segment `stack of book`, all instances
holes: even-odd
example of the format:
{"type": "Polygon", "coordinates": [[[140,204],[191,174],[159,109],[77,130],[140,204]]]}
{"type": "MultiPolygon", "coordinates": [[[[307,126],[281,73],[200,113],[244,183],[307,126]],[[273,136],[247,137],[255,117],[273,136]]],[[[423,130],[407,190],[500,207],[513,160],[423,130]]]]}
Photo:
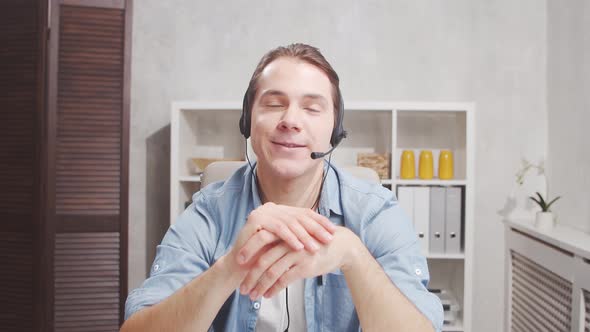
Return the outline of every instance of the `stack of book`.
{"type": "Polygon", "coordinates": [[[444,314],[444,325],[453,325],[457,323],[459,319],[461,308],[457,300],[453,294],[449,290],[443,289],[429,289],[429,291],[439,297],[443,306],[444,314]]]}

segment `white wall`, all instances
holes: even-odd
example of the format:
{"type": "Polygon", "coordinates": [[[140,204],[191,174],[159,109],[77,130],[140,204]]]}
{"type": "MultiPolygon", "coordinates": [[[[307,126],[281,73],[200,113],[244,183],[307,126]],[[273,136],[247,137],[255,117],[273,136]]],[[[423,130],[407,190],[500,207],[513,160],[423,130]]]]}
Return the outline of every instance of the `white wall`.
{"type": "Polygon", "coordinates": [[[142,0],[134,3],[131,124],[130,233],[129,285],[131,290],[142,281],[168,221],[170,103],[175,100],[241,100],[250,76],[259,58],[270,48],[293,42],[306,42],[319,47],[340,75],[345,101],[364,100],[473,101],[477,103],[476,122],[477,134],[475,232],[474,331],[497,331],[503,316],[503,225],[497,212],[504,204],[522,156],[536,159],[546,151],[547,122],[546,95],[546,3],[534,0],[472,1],[352,1],[265,1],[201,2],[189,0],[166,1],[142,0]]]}
{"type": "Polygon", "coordinates": [[[552,208],[558,217],[558,222],[566,224],[590,233],[590,148],[587,134],[590,122],[590,2],[585,0],[572,0],[563,2],[548,1],[548,96],[549,142],[548,146],[549,188],[551,196],[562,195],[562,199],[552,208]]]}

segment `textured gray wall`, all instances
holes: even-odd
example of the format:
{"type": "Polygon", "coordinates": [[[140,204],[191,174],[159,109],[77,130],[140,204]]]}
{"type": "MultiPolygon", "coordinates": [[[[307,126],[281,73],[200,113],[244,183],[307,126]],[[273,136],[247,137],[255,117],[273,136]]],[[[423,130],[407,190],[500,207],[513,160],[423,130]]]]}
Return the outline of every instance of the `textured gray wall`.
{"type": "Polygon", "coordinates": [[[156,246],[167,226],[169,209],[169,144],[170,103],[175,100],[240,101],[255,65],[264,52],[276,46],[293,42],[305,42],[318,46],[340,74],[345,101],[363,100],[472,101],[477,102],[476,121],[476,176],[474,298],[474,331],[498,331],[503,313],[503,226],[498,215],[514,182],[514,174],[522,157],[537,158],[546,152],[547,122],[546,64],[547,26],[546,3],[535,0],[461,1],[267,1],[204,1],[182,0],[173,1],[143,0],[135,2],[133,30],[130,185],[130,289],[137,287],[145,277],[156,246]]]}
{"type": "Polygon", "coordinates": [[[549,144],[548,148],[549,162],[549,188],[551,196],[562,195],[562,199],[552,208],[558,217],[558,222],[566,224],[590,233],[590,171],[590,149],[587,136],[590,118],[590,2],[585,0],[572,0],[563,2],[548,1],[548,92],[549,144]]]}

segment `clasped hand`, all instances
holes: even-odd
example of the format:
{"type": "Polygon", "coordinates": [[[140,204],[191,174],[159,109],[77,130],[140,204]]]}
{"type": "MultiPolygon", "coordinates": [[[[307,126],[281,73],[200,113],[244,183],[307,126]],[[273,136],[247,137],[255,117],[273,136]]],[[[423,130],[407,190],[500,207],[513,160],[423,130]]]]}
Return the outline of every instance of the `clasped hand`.
{"type": "Polygon", "coordinates": [[[350,246],[350,241],[346,238],[352,234],[348,229],[334,225],[325,217],[309,209],[266,203],[252,212],[249,216],[246,224],[241,231],[235,244],[229,254],[236,264],[235,269],[244,276],[240,286],[240,292],[244,295],[248,294],[252,300],[262,296],[270,298],[296,280],[324,274],[341,267],[346,257],[346,251],[350,246]]]}

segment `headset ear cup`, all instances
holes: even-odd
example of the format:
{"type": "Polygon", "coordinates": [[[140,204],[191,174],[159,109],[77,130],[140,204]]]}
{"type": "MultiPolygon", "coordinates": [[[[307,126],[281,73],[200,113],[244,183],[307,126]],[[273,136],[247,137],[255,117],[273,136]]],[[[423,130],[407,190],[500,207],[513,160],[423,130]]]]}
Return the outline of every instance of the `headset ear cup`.
{"type": "Polygon", "coordinates": [[[239,125],[240,131],[247,140],[250,136],[250,100],[249,102],[250,87],[246,92],[243,99],[243,104],[242,113],[240,118],[239,125]]]}
{"type": "Polygon", "coordinates": [[[343,138],[345,138],[347,134],[343,127],[343,117],[344,109],[343,100],[341,96],[339,103],[339,109],[337,115],[337,119],[336,124],[331,137],[331,141],[330,142],[333,147],[339,144],[343,138]]]}
{"type": "Polygon", "coordinates": [[[244,112],[242,108],[242,112],[239,120],[239,126],[240,132],[242,135],[246,135],[244,133],[244,129],[243,122],[244,112]]]}
{"type": "Polygon", "coordinates": [[[246,123],[246,118],[244,110],[242,110],[242,112],[239,123],[239,126],[241,134],[246,138],[250,137],[249,136],[249,133],[247,129],[246,123]]]}

